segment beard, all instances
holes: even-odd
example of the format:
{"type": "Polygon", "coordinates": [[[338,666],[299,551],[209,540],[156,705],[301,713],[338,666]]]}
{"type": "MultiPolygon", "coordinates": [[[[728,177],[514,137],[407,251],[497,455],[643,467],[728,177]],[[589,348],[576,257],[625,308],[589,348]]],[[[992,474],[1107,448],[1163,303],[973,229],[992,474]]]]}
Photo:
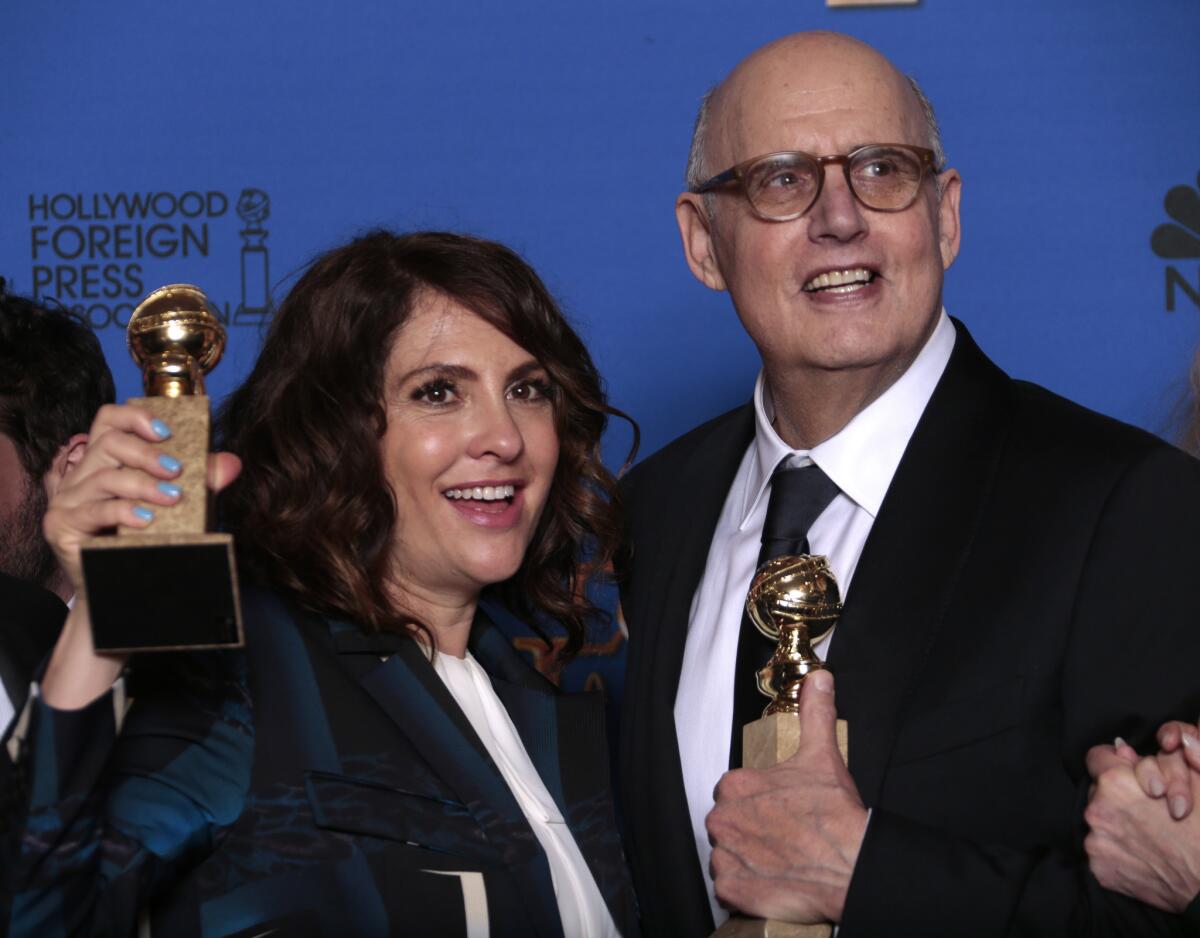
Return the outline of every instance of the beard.
{"type": "Polygon", "coordinates": [[[57,561],[43,533],[42,521],[47,509],[48,499],[44,486],[24,474],[21,495],[14,510],[5,518],[0,518],[0,572],[19,579],[33,582],[45,588],[49,587],[57,571],[57,561]]]}

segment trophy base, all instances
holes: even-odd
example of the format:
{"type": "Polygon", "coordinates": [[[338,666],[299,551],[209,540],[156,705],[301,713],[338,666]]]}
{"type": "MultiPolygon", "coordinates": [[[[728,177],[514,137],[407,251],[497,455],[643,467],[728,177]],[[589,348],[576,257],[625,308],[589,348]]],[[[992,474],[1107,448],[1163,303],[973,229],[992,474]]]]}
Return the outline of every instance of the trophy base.
{"type": "Polygon", "coordinates": [[[711,938],[828,938],[832,933],[832,926],[828,924],[798,924],[772,920],[754,919],[737,916],[733,916],[712,933],[711,938]]]}
{"type": "MultiPolygon", "coordinates": [[[[764,770],[794,756],[798,749],[801,732],[799,714],[783,712],[768,715],[745,725],[743,729],[743,767],[764,770]]],[[[713,933],[711,938],[831,938],[833,926],[827,923],[802,924],[745,917],[734,915],[713,933]]],[[[848,760],[848,726],[846,720],[836,720],[836,736],[839,749],[844,761],[848,760]]]]}
{"type": "Polygon", "coordinates": [[[132,536],[97,537],[84,542],[82,549],[83,592],[87,600],[95,649],[100,652],[119,653],[229,648],[240,647],[244,642],[232,536],[224,533],[194,534],[139,534],[132,536]]]}
{"type": "MultiPolygon", "coordinates": [[[[793,756],[798,750],[800,738],[800,722],[798,714],[788,713],[775,713],[746,724],[743,729],[743,767],[758,769],[769,768],[793,756]]],[[[848,730],[847,721],[838,719],[836,723],[836,738],[843,761],[848,763],[848,730]]]]}

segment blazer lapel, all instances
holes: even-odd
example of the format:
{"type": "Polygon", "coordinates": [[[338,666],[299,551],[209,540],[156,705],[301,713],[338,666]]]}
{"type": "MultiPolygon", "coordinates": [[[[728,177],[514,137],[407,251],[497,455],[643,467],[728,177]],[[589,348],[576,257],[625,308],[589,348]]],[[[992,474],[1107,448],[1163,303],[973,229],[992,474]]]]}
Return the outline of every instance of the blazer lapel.
{"type": "Polygon", "coordinates": [[[469,650],[491,678],[493,686],[510,716],[534,765],[554,800],[563,811],[563,797],[558,765],[558,752],[555,689],[551,683],[522,660],[502,631],[497,629],[481,608],[476,618],[469,641],[469,650]]]}
{"type": "Polygon", "coordinates": [[[563,694],[522,660],[504,634],[480,614],[471,635],[470,651],[487,671],[536,768],[571,831],[621,934],[631,936],[637,933],[637,914],[612,802],[603,697],[598,693],[563,694]]]}
{"type": "Polygon", "coordinates": [[[716,421],[690,451],[698,455],[683,466],[667,500],[642,510],[653,513],[652,524],[639,536],[633,561],[635,606],[628,609],[631,638],[622,725],[622,786],[634,858],[639,865],[640,886],[663,893],[653,905],[676,910],[680,917],[673,925],[682,933],[707,933],[713,926],[707,892],[692,832],[675,727],[674,710],[693,595],[704,571],[712,537],[731,484],[754,434],[753,408],[749,404],[716,421]],[[637,576],[654,579],[654,591],[640,590],[637,576]]]}
{"type": "Polygon", "coordinates": [[[350,623],[329,622],[341,660],[442,779],[453,790],[500,853],[535,925],[536,934],[550,938],[563,938],[548,862],[520,807],[477,734],[415,641],[400,635],[366,634],[350,623]],[[381,654],[391,654],[385,662],[378,660],[381,654]]]}
{"type": "Polygon", "coordinates": [[[962,325],[956,323],[958,333],[952,356],[902,458],[865,545],[827,660],[837,679],[838,710],[850,726],[849,765],[866,805],[876,805],[896,734],[913,684],[922,671],[971,545],[975,521],[992,486],[1011,420],[1010,380],[982,354],[962,325]]]}
{"type": "Polygon", "coordinates": [[[682,661],[692,599],[705,567],[713,533],[735,475],[754,434],[753,411],[749,405],[736,411],[732,419],[713,428],[712,439],[696,447],[705,458],[692,460],[678,480],[675,502],[662,506],[661,521],[665,532],[653,561],[656,570],[670,571],[659,593],[651,597],[646,610],[657,637],[655,680],[661,703],[665,702],[673,710],[682,661]]]}

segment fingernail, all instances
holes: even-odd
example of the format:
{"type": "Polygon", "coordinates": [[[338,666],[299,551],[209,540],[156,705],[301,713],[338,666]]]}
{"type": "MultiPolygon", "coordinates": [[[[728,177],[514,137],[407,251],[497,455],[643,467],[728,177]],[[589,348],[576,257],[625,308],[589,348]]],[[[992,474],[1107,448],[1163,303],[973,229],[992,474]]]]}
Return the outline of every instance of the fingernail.
{"type": "Polygon", "coordinates": [[[825,693],[832,693],[832,676],[827,670],[817,670],[810,675],[807,679],[813,682],[816,690],[825,693]]]}
{"type": "Polygon", "coordinates": [[[159,481],[157,485],[158,490],[169,497],[174,498],[178,498],[181,494],[181,489],[178,485],[165,481],[159,481]]]}
{"type": "Polygon", "coordinates": [[[168,439],[172,434],[170,429],[166,423],[160,419],[154,418],[151,424],[152,431],[161,439],[168,439]]]}
{"type": "Polygon", "coordinates": [[[1176,796],[1170,800],[1170,812],[1173,818],[1177,820],[1181,819],[1184,815],[1186,811],[1186,799],[1182,796],[1176,796]]]}
{"type": "Polygon", "coordinates": [[[1149,781],[1149,786],[1151,794],[1155,797],[1161,797],[1165,792],[1165,788],[1163,782],[1157,778],[1151,778],[1149,781]]]}
{"type": "Polygon", "coordinates": [[[1192,749],[1197,745],[1197,740],[1188,733],[1184,732],[1181,733],[1182,743],[1185,748],[1192,749]]]}
{"type": "Polygon", "coordinates": [[[158,456],[159,464],[165,469],[171,472],[178,472],[181,468],[181,462],[174,457],[164,454],[158,456]]]}
{"type": "Polygon", "coordinates": [[[1115,749],[1119,749],[1127,745],[1121,736],[1117,736],[1114,740],[1113,745],[1115,749]]]}
{"type": "Polygon", "coordinates": [[[154,511],[144,506],[135,506],[132,512],[140,519],[147,522],[153,521],[155,516],[154,511]]]}

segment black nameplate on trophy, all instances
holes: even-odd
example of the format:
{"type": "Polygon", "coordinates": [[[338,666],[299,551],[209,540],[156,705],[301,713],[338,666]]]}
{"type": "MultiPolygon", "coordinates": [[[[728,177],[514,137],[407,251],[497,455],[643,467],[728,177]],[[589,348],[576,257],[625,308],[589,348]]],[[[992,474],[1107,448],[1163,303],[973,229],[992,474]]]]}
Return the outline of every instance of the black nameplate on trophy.
{"type": "Polygon", "coordinates": [[[105,652],[163,651],[240,647],[243,643],[232,542],[228,535],[210,534],[200,543],[163,543],[131,544],[132,538],[110,538],[124,543],[98,548],[93,540],[82,552],[83,575],[95,650],[105,652]]]}

